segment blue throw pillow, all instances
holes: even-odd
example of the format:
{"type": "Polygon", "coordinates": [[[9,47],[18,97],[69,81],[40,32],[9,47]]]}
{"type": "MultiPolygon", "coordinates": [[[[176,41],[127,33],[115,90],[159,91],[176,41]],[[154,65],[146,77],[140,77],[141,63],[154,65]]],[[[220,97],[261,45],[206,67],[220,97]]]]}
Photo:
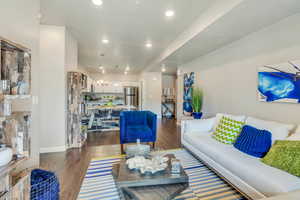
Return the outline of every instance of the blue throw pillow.
{"type": "Polygon", "coordinates": [[[234,145],[234,147],[243,152],[250,155],[261,158],[264,157],[271,147],[272,142],[271,137],[272,139],[272,135],[269,131],[265,130],[260,130],[254,127],[247,125],[245,125],[242,130],[234,145]]]}

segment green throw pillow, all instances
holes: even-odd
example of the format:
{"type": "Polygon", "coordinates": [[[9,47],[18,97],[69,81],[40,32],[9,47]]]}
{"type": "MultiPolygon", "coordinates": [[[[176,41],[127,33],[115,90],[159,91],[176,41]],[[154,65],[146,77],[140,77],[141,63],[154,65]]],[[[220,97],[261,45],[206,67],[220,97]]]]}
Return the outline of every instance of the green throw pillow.
{"type": "Polygon", "coordinates": [[[223,116],[219,122],[215,131],[212,136],[213,136],[213,138],[223,143],[228,144],[232,144],[234,143],[241,132],[242,128],[245,123],[241,121],[234,120],[228,117],[223,116]]]}
{"type": "Polygon", "coordinates": [[[300,176],[300,141],[279,140],[274,143],[274,144],[270,150],[267,154],[263,159],[261,159],[262,162],[268,165],[285,171],[296,176],[300,176]]]}

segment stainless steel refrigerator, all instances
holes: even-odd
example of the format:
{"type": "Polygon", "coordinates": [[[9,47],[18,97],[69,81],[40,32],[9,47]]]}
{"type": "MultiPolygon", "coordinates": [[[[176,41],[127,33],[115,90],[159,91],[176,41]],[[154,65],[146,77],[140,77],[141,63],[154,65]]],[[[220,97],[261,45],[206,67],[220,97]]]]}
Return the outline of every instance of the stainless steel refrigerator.
{"type": "Polygon", "coordinates": [[[138,108],[139,104],[138,87],[124,87],[124,93],[125,105],[132,106],[136,106],[134,107],[138,108]]]}

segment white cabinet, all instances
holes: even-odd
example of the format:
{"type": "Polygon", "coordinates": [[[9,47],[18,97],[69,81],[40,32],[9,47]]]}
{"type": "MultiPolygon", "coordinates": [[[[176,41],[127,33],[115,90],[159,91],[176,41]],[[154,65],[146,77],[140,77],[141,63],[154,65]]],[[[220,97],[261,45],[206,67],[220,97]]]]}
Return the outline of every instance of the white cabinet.
{"type": "Polygon", "coordinates": [[[104,88],[101,86],[96,84],[95,87],[94,92],[97,93],[103,93],[104,92],[104,88]]]}
{"type": "Polygon", "coordinates": [[[115,87],[115,92],[118,93],[123,93],[124,91],[123,92],[123,87],[121,86],[117,86],[119,87],[115,87]]]}
{"type": "Polygon", "coordinates": [[[121,86],[107,85],[101,86],[103,85],[96,85],[95,87],[95,91],[93,92],[98,93],[123,93],[123,87],[121,86]]]}

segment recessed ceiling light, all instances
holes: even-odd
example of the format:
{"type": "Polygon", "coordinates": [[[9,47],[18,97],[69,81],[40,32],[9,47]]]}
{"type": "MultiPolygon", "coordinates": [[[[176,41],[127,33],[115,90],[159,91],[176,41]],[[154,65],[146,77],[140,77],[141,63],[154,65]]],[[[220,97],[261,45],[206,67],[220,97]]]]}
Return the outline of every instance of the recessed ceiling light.
{"type": "Polygon", "coordinates": [[[104,39],[103,38],[102,43],[107,44],[109,43],[109,40],[108,39],[104,39]]]}
{"type": "Polygon", "coordinates": [[[152,43],[148,42],[144,45],[148,48],[151,48],[152,47],[152,43]]]}
{"type": "Polygon", "coordinates": [[[179,68],[177,71],[177,76],[181,76],[182,72],[179,68]]]}
{"type": "Polygon", "coordinates": [[[168,17],[173,17],[175,14],[176,13],[172,10],[168,10],[165,12],[165,16],[168,17]]]}
{"type": "Polygon", "coordinates": [[[166,72],[166,68],[164,64],[163,63],[161,70],[162,72],[166,72]]]}
{"type": "Polygon", "coordinates": [[[43,16],[42,13],[38,13],[38,16],[37,16],[39,20],[42,19],[43,16]]]}
{"type": "Polygon", "coordinates": [[[104,3],[103,2],[102,0],[92,0],[93,4],[95,4],[96,6],[100,6],[104,3]]]}

